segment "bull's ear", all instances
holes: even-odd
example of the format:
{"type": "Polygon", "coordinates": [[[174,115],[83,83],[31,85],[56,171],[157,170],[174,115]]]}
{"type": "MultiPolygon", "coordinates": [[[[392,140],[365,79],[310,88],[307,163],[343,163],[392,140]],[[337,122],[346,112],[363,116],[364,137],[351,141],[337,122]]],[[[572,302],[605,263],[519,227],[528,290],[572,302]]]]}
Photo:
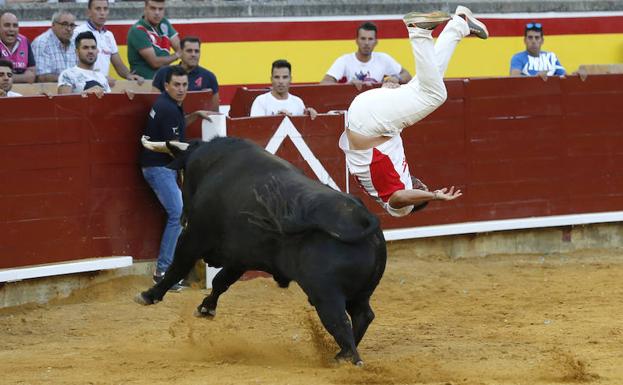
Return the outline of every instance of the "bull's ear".
{"type": "Polygon", "coordinates": [[[180,170],[184,169],[186,161],[186,157],[184,156],[178,156],[165,167],[175,170],[180,170]]]}

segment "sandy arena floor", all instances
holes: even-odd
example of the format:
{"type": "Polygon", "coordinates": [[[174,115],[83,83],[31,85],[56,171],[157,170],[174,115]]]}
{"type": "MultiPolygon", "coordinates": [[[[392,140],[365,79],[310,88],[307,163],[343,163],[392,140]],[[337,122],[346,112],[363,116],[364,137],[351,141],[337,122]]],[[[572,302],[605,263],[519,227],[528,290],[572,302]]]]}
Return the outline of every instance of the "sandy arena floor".
{"type": "Polygon", "coordinates": [[[29,306],[0,310],[0,384],[293,384],[453,384],[623,384],[623,254],[597,252],[572,255],[540,256],[504,256],[470,260],[414,259],[406,248],[392,247],[387,270],[372,300],[377,317],[359,347],[366,366],[362,369],[331,361],[337,350],[296,284],[280,290],[272,280],[260,279],[237,283],[222,297],[215,320],[196,319],[191,314],[206,292],[198,289],[169,294],[161,304],[144,308],[132,301],[135,294],[149,285],[149,278],[128,277],[101,284],[44,306],[29,306]]]}

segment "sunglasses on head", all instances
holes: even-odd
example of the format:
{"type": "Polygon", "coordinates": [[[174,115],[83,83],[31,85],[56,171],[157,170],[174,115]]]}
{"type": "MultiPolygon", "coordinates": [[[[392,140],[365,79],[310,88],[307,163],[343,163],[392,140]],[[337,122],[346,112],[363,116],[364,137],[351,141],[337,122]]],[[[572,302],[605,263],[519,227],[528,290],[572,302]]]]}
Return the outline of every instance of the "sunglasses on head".
{"type": "Polygon", "coordinates": [[[542,24],[537,22],[529,22],[531,23],[527,23],[525,27],[527,31],[528,30],[542,30],[542,24]]]}

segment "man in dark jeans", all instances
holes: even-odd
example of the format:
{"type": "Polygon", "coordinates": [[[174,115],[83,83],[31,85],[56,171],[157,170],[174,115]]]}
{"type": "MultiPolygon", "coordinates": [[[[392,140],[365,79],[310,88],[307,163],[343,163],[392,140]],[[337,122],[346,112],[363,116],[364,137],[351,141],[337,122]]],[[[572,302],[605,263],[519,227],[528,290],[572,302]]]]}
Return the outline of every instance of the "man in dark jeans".
{"type": "MultiPolygon", "coordinates": [[[[167,213],[167,220],[161,241],[156,270],[153,277],[155,283],[159,282],[172,262],[174,255],[177,239],[181,232],[182,194],[177,182],[177,172],[166,167],[172,159],[169,154],[151,151],[143,148],[140,157],[140,163],[143,175],[167,213]]],[[[188,77],[186,71],[180,66],[173,66],[165,79],[165,91],[158,98],[150,111],[144,133],[150,140],[157,141],[185,141],[185,127],[193,122],[199,117],[209,120],[210,112],[201,110],[185,115],[182,106],[188,90],[188,77]]],[[[181,285],[175,285],[169,290],[176,291],[181,290],[181,285]]]]}

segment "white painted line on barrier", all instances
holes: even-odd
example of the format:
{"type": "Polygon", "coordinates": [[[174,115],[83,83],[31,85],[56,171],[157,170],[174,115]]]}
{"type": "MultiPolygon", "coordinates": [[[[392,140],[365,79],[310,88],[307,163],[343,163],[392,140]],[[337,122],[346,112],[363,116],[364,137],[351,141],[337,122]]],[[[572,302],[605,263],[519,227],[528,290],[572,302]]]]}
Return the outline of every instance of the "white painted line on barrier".
{"type": "Polygon", "coordinates": [[[86,259],[59,263],[38,265],[18,268],[4,269],[0,269],[0,282],[6,282],[17,281],[27,279],[69,274],[92,271],[113,269],[131,266],[133,262],[132,256],[120,256],[116,257],[109,257],[86,259]]]}
{"type": "Polygon", "coordinates": [[[341,191],[324,167],[316,157],[308,146],[300,133],[288,117],[285,116],[278,128],[273,135],[266,146],[266,150],[271,153],[275,154],[287,136],[289,137],[296,148],[315,174],[317,178],[321,183],[326,184],[337,191],[341,191]]]}
{"type": "Polygon", "coordinates": [[[443,225],[428,226],[386,230],[384,232],[386,240],[399,240],[430,237],[476,233],[510,230],[514,230],[538,228],[613,222],[623,221],[623,211],[618,211],[614,212],[609,212],[565,215],[538,217],[472,222],[459,223],[443,225]]]}

